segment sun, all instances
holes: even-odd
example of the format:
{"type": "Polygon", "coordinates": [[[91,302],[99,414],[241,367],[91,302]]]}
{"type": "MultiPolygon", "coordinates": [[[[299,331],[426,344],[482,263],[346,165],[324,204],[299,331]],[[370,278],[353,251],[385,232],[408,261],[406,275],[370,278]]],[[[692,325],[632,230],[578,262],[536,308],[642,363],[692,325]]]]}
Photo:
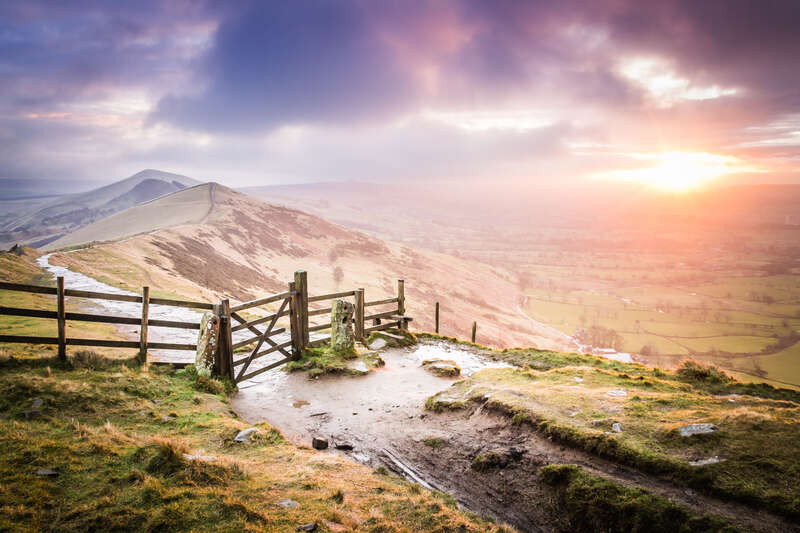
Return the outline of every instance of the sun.
{"type": "Polygon", "coordinates": [[[638,182],[645,185],[673,192],[687,192],[698,188],[725,175],[743,172],[752,172],[757,170],[736,157],[702,152],[665,152],[657,154],[630,154],[634,159],[651,162],[646,166],[638,168],[612,171],[601,173],[599,177],[618,180],[638,182]]]}

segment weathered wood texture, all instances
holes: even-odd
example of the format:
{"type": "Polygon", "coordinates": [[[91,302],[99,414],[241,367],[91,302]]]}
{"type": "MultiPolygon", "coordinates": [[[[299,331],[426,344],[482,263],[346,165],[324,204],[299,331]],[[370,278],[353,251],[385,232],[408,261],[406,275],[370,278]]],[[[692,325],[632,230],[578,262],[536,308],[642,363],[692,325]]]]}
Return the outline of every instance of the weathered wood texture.
{"type": "Polygon", "coordinates": [[[356,339],[364,341],[365,337],[364,333],[365,317],[364,292],[363,287],[355,290],[354,328],[354,334],[356,339]]]}
{"type": "Polygon", "coordinates": [[[439,315],[440,305],[438,301],[435,304],[435,333],[439,334],[439,315]]]}
{"type": "Polygon", "coordinates": [[[57,313],[58,337],[59,341],[58,346],[58,356],[61,361],[66,361],[66,314],[64,288],[64,278],[61,276],[57,278],[57,313]]]}
{"type": "Polygon", "coordinates": [[[148,341],[149,309],[150,291],[148,286],[144,286],[142,292],[142,311],[140,329],[140,345],[139,360],[144,363],[147,359],[148,341]]]}

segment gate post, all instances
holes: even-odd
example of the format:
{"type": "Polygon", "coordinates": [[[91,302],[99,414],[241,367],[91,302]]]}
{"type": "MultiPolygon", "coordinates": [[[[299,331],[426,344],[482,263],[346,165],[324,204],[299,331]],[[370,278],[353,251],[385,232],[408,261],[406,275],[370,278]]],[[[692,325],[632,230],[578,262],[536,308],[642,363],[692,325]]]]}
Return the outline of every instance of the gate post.
{"type": "Polygon", "coordinates": [[[365,341],[365,335],[364,328],[365,330],[364,318],[365,314],[364,301],[364,288],[359,288],[355,290],[354,328],[354,334],[356,338],[361,341],[365,341]]]}
{"type": "Polygon", "coordinates": [[[294,282],[288,282],[288,290],[290,294],[289,305],[289,319],[292,348],[292,360],[299,360],[303,351],[302,336],[302,329],[300,325],[299,312],[300,305],[299,302],[299,295],[294,282]]]}
{"type": "Polygon", "coordinates": [[[219,371],[221,377],[228,377],[234,381],[233,370],[232,336],[230,304],[228,299],[224,299],[220,301],[219,328],[218,349],[219,357],[219,371]]]}
{"type": "Polygon", "coordinates": [[[297,304],[298,330],[300,333],[301,343],[299,346],[301,347],[300,352],[306,348],[309,344],[308,299],[308,288],[307,273],[302,270],[297,270],[294,275],[294,283],[297,294],[297,304]]]}

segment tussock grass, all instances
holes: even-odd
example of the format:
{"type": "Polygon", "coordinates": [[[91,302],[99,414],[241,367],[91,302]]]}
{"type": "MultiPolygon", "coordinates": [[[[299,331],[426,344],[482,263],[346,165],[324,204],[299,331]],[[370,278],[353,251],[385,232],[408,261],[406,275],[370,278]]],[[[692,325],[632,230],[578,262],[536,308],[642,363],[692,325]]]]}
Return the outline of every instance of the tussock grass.
{"type": "Polygon", "coordinates": [[[496,531],[503,529],[446,504],[440,495],[426,490],[409,492],[409,484],[393,476],[375,474],[338,456],[295,447],[267,424],[256,424],[260,431],[251,444],[233,443],[233,436],[247,425],[233,415],[225,393],[201,392],[191,370],[179,371],[99,364],[93,355],[91,367],[44,367],[34,359],[18,359],[0,372],[0,466],[0,531],[61,531],[232,531],[255,530],[275,532],[293,531],[299,524],[325,519],[358,531],[496,531]],[[27,419],[24,415],[36,397],[42,400],[38,418],[27,419]],[[276,502],[287,497],[300,503],[294,510],[277,507],[276,502]],[[36,476],[38,468],[54,469],[58,477],[36,476]]]}
{"type": "Polygon", "coordinates": [[[573,465],[548,465],[541,469],[542,480],[552,487],[556,499],[563,513],[563,521],[560,525],[563,531],[582,531],[670,533],[681,532],[725,532],[732,533],[739,530],[717,517],[696,514],[663,498],[640,489],[624,487],[605,479],[592,475],[573,465]]]}
{"type": "Polygon", "coordinates": [[[464,409],[480,404],[554,440],[714,495],[769,509],[790,518],[800,518],[800,489],[795,481],[800,475],[800,450],[796,445],[796,437],[800,432],[800,392],[765,385],[743,384],[716,369],[689,362],[673,373],[634,364],[619,363],[586,356],[527,350],[513,352],[512,357],[526,356],[524,368],[485,369],[428,399],[426,406],[429,410],[464,409]],[[690,423],[710,423],[719,426],[719,432],[683,438],[676,430],[690,423]],[[699,467],[689,462],[718,456],[722,462],[699,467]],[[610,431],[611,422],[621,422],[622,434],[610,431]],[[625,396],[613,396],[619,390],[625,390],[625,396]],[[533,358],[540,355],[542,359],[538,364],[533,358]]]}

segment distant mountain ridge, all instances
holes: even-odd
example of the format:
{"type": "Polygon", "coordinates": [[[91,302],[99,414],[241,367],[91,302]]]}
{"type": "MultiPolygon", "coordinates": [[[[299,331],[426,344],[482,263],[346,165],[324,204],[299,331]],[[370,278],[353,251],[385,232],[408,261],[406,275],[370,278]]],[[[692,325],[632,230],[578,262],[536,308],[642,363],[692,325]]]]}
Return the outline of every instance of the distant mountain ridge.
{"type": "Polygon", "coordinates": [[[19,242],[39,247],[79,228],[125,209],[176,191],[199,184],[200,182],[186,176],[153,169],[146,169],[126,179],[82,193],[63,196],[14,217],[6,217],[0,228],[0,245],[7,245],[19,242]]]}

